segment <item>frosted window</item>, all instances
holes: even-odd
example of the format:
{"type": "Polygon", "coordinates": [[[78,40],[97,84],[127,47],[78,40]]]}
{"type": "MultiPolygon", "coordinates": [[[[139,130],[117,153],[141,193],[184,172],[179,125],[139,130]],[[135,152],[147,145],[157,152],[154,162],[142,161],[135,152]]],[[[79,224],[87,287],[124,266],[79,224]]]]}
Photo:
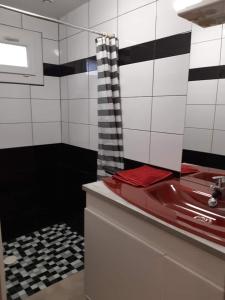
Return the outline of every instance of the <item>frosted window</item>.
{"type": "Polygon", "coordinates": [[[18,45],[8,44],[4,43],[0,43],[0,65],[14,66],[19,67],[28,67],[27,47],[18,45]]]}

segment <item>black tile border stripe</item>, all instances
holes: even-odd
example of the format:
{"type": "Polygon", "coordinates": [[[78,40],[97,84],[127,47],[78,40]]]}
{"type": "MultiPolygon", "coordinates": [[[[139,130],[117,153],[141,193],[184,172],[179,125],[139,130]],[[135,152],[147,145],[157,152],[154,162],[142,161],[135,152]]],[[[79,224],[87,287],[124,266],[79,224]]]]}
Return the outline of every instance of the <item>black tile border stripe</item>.
{"type": "Polygon", "coordinates": [[[187,32],[185,33],[179,34],[160,39],[155,41],[156,43],[155,55],[154,59],[159,59],[169,57],[186,54],[190,53],[191,43],[191,32],[187,32]]]}
{"type": "MultiPolygon", "coordinates": [[[[191,39],[191,32],[187,32],[175,35],[144,43],[120,49],[119,50],[119,66],[130,64],[164,58],[190,53],[191,39]]],[[[96,56],[91,57],[78,60],[59,65],[50,64],[44,63],[44,75],[49,76],[61,77],[76,74],[82,73],[90,71],[94,71],[97,69],[96,60],[96,56]]]]}
{"type": "Polygon", "coordinates": [[[44,75],[47,76],[57,77],[61,77],[61,65],[50,64],[48,63],[44,63],[43,65],[44,75]]]}
{"type": "Polygon", "coordinates": [[[189,81],[194,81],[207,80],[220,79],[225,78],[225,65],[219,65],[221,66],[217,66],[198,68],[190,69],[189,72],[189,81]]]}
{"type": "Polygon", "coordinates": [[[119,64],[120,66],[129,64],[147,61],[153,60],[154,59],[155,47],[155,41],[151,41],[149,42],[140,44],[125,48],[119,49],[119,64]]]}
{"type": "Polygon", "coordinates": [[[208,167],[216,168],[225,170],[225,156],[209,153],[196,151],[188,150],[183,150],[183,157],[182,161],[186,163],[190,163],[208,167]]]}

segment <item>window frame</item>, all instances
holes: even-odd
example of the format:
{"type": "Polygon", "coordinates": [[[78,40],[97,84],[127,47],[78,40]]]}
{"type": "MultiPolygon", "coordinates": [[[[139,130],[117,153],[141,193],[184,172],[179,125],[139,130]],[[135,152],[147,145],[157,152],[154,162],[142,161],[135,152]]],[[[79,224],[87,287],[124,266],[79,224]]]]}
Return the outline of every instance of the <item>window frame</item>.
{"type": "Polygon", "coordinates": [[[34,31],[13,27],[10,27],[5,25],[0,25],[0,43],[26,47],[27,51],[27,57],[28,67],[13,66],[9,65],[4,65],[0,64],[0,82],[8,82],[26,84],[34,84],[43,85],[43,56],[42,33],[34,31]]]}

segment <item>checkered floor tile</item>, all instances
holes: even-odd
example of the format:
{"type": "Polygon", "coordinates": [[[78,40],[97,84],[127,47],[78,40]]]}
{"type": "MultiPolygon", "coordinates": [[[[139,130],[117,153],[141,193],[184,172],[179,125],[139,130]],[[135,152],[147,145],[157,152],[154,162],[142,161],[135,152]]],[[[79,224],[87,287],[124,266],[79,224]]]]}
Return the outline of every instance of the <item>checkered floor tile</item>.
{"type": "Polygon", "coordinates": [[[14,264],[9,266],[5,266],[7,285],[8,299],[12,300],[17,299],[24,299],[33,294],[57,282],[62,280],[84,268],[84,238],[71,230],[72,229],[65,224],[56,224],[56,225],[45,228],[39,231],[34,232],[31,234],[22,236],[9,243],[4,243],[4,256],[16,256],[18,261],[14,264]]]}

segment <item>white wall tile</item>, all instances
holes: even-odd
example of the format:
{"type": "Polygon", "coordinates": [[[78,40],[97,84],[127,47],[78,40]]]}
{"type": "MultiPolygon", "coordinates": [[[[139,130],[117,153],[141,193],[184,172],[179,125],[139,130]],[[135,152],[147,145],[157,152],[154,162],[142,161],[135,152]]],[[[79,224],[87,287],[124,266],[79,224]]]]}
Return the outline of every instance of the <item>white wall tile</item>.
{"type": "Polygon", "coordinates": [[[62,122],[62,143],[69,144],[69,123],[66,123],[62,122]]]}
{"type": "Polygon", "coordinates": [[[43,100],[33,99],[32,102],[32,118],[33,122],[60,122],[61,120],[60,104],[60,100],[43,100]]]}
{"type": "Polygon", "coordinates": [[[213,134],[212,130],[205,129],[189,128],[185,128],[184,141],[184,149],[189,150],[191,150],[203,152],[211,152],[212,134],[213,134]]]}
{"type": "Polygon", "coordinates": [[[35,123],[34,122],[33,127],[34,145],[48,144],[61,143],[61,123],[59,122],[55,123],[35,123]]]}
{"type": "Polygon", "coordinates": [[[81,32],[67,39],[68,45],[68,61],[72,61],[77,60],[88,57],[88,33],[86,32],[81,32]]]}
{"type": "Polygon", "coordinates": [[[150,131],[151,118],[151,114],[152,98],[150,97],[144,97],[140,98],[123,98],[122,101],[122,112],[123,128],[134,129],[136,129],[150,131]]]}
{"type": "Polygon", "coordinates": [[[186,105],[186,97],[178,96],[171,97],[158,97],[154,98],[153,102],[152,117],[152,122],[151,131],[155,131],[159,132],[170,133],[183,134],[184,128],[185,115],[186,105]]]}
{"type": "Polygon", "coordinates": [[[30,100],[28,99],[5,99],[1,98],[0,101],[0,123],[15,123],[20,122],[22,123],[31,122],[31,115],[30,100]]]}
{"type": "MultiPolygon", "coordinates": [[[[94,30],[101,32],[113,33],[117,36],[118,31],[117,28],[117,19],[112,19],[92,28],[94,30]]],[[[89,33],[89,56],[93,56],[96,55],[96,46],[95,44],[96,34],[89,33]]]]}
{"type": "Polygon", "coordinates": [[[0,9],[0,24],[8,25],[17,27],[21,27],[22,23],[22,19],[21,14],[15,12],[9,11],[5,9],[0,9]]]}
{"type": "Polygon", "coordinates": [[[62,100],[61,103],[61,118],[62,122],[69,122],[69,100],[62,100]]]}
{"type": "Polygon", "coordinates": [[[180,171],[183,143],[183,135],[166,134],[164,133],[151,132],[151,136],[150,157],[150,164],[177,171],[180,171]]]}
{"type": "Polygon", "coordinates": [[[0,97],[3,98],[30,98],[30,86],[26,85],[12,84],[0,83],[0,97]]]}
{"type": "Polygon", "coordinates": [[[225,131],[219,131],[215,130],[213,133],[213,140],[212,149],[212,153],[220,155],[225,155],[225,131]]]}
{"type": "Polygon", "coordinates": [[[192,43],[196,43],[213,40],[214,39],[220,39],[222,35],[222,25],[212,26],[213,27],[204,28],[200,26],[193,24],[192,27],[192,43]]]}
{"type": "Polygon", "coordinates": [[[88,98],[88,73],[79,73],[81,74],[77,74],[68,76],[68,98],[71,99],[75,99],[88,98]]]}
{"type": "Polygon", "coordinates": [[[97,71],[93,71],[89,72],[89,98],[98,98],[98,93],[97,89],[98,81],[97,71]]]}
{"type": "Polygon", "coordinates": [[[89,100],[87,99],[80,99],[78,100],[70,100],[69,103],[69,122],[81,123],[88,124],[89,118],[89,100]]]}
{"type": "Polygon", "coordinates": [[[189,70],[189,54],[181,55],[167,58],[159,59],[155,61],[154,79],[154,95],[186,95],[187,93],[188,76],[189,70]]]}
{"type": "Polygon", "coordinates": [[[117,15],[117,0],[106,1],[104,0],[90,0],[89,5],[89,23],[90,27],[92,27],[103,22],[116,17],[117,15]]]}
{"type": "Polygon", "coordinates": [[[98,106],[97,101],[98,103],[97,99],[89,99],[89,123],[96,126],[98,125],[98,106]]]}
{"type": "Polygon", "coordinates": [[[59,48],[58,41],[49,40],[47,39],[43,39],[43,59],[45,63],[55,64],[59,64],[59,48]]]}
{"type": "Polygon", "coordinates": [[[70,144],[75,146],[85,148],[89,148],[89,125],[81,124],[76,124],[70,123],[69,132],[70,140],[70,144]]]}
{"type": "Polygon", "coordinates": [[[156,9],[156,4],[155,2],[151,4],[143,7],[121,16],[118,19],[118,34],[119,38],[120,48],[123,48],[153,40],[155,40],[155,31],[156,9]]]}
{"type": "Polygon", "coordinates": [[[35,31],[42,32],[44,38],[50,39],[58,41],[58,25],[55,23],[43,20],[41,20],[28,16],[23,15],[22,19],[23,23],[23,28],[35,31]]]}
{"type": "Polygon", "coordinates": [[[156,37],[157,39],[173,35],[191,30],[191,22],[187,21],[184,19],[178,16],[173,6],[174,0],[161,0],[157,1],[157,18],[156,33],[156,37]]]}
{"type": "MultiPolygon", "coordinates": [[[[60,41],[66,38],[67,36],[67,26],[63,25],[60,24],[59,27],[59,41],[60,41]]],[[[67,22],[67,16],[64,16],[59,19],[62,21],[67,22]]]]}
{"type": "Polygon", "coordinates": [[[118,11],[119,15],[126,13],[130,11],[138,8],[148,4],[154,2],[155,0],[123,0],[118,0],[118,11]]]}
{"type": "Polygon", "coordinates": [[[61,77],[60,80],[60,89],[61,99],[63,99],[67,100],[69,96],[68,93],[68,76],[63,76],[65,77],[61,77]]]}
{"type": "Polygon", "coordinates": [[[31,146],[32,144],[32,128],[31,123],[27,123],[25,124],[0,124],[0,148],[7,148],[16,147],[31,146]]]}
{"type": "Polygon", "coordinates": [[[225,79],[220,79],[218,85],[217,103],[218,104],[225,104],[225,96],[224,98],[225,92],[225,79]]]}
{"type": "Polygon", "coordinates": [[[215,112],[215,105],[187,105],[185,127],[204,128],[209,129],[213,129],[214,116],[215,112]]]}
{"type": "Polygon", "coordinates": [[[214,128],[217,129],[221,130],[225,130],[225,105],[218,105],[216,106],[215,123],[214,128]]]}
{"type": "Polygon", "coordinates": [[[152,92],[153,72],[153,61],[145,61],[147,62],[143,62],[122,66],[120,68],[120,74],[121,96],[123,97],[133,97],[148,96],[152,96],[152,92]]]}
{"type": "Polygon", "coordinates": [[[221,40],[214,40],[212,41],[204,42],[196,44],[192,44],[191,49],[190,68],[196,68],[214,66],[219,65],[220,61],[220,52],[221,40]]]}
{"type": "Polygon", "coordinates": [[[147,163],[149,162],[149,154],[150,136],[150,132],[146,131],[142,131],[125,129],[123,130],[124,146],[124,154],[125,158],[147,163]]]}
{"type": "MultiPolygon", "coordinates": [[[[83,3],[85,4],[81,5],[74,10],[70,12],[63,18],[62,19],[66,22],[82,27],[88,27],[88,3],[83,3]]],[[[80,30],[71,28],[72,27],[62,27],[61,25],[60,32],[60,39],[73,35],[79,32],[80,32],[80,30]]]]}
{"type": "Polygon", "coordinates": [[[190,81],[188,84],[188,92],[187,103],[190,104],[215,104],[216,102],[218,80],[202,80],[200,81],[190,81]]]}
{"type": "Polygon", "coordinates": [[[90,131],[90,149],[94,151],[98,151],[98,127],[96,126],[91,126],[89,127],[90,131]]]}
{"type": "Polygon", "coordinates": [[[44,86],[31,86],[31,97],[34,99],[60,99],[60,89],[59,84],[60,86],[60,82],[59,78],[55,77],[45,76],[44,79],[44,86]]]}
{"type": "Polygon", "coordinates": [[[225,39],[222,39],[222,43],[221,56],[221,60],[220,64],[223,65],[225,65],[225,39]]]}
{"type": "Polygon", "coordinates": [[[59,41],[59,45],[60,59],[60,64],[63,64],[68,62],[69,61],[68,58],[68,40],[66,39],[59,41]]]}

